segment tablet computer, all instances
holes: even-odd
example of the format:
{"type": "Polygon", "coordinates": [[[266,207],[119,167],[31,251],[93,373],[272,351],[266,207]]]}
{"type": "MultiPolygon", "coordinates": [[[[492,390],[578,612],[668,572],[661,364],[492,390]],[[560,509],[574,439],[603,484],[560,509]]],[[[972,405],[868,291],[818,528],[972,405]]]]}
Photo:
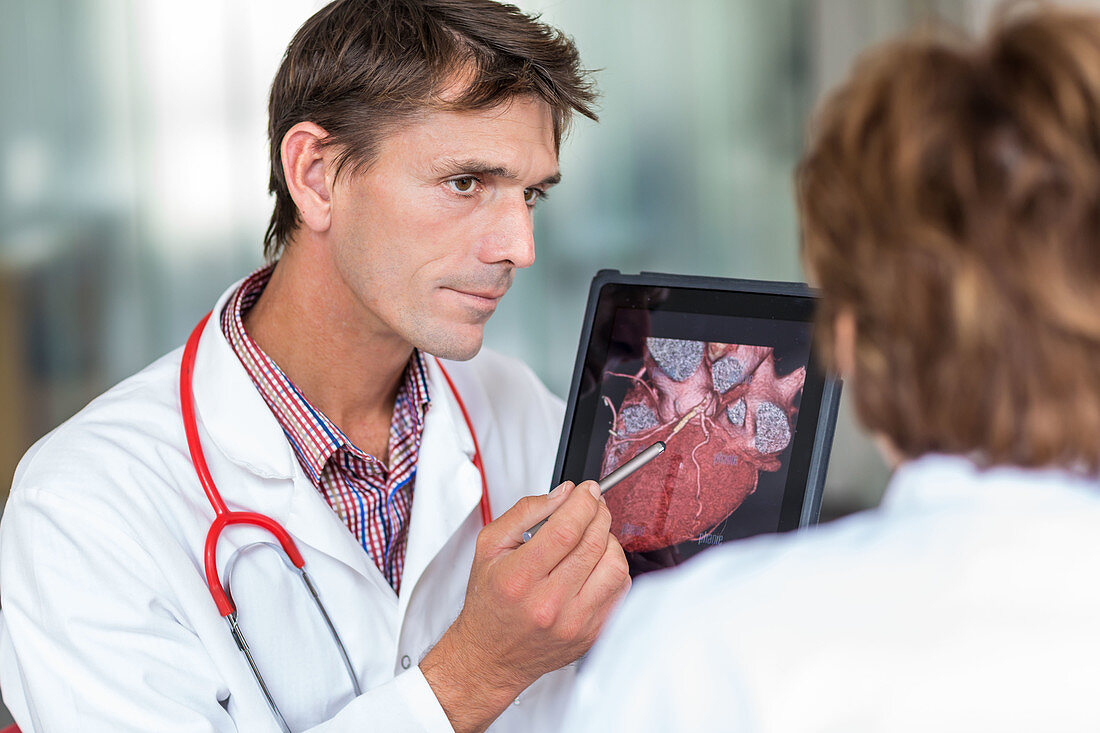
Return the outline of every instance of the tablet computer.
{"type": "Polygon", "coordinates": [[[824,373],[812,350],[815,294],[803,284],[644,273],[632,276],[604,269],[595,276],[590,291],[555,469],[555,483],[601,478],[660,439],[666,451],[604,494],[612,515],[612,531],[626,551],[632,575],[678,564],[700,551],[737,538],[798,528],[816,522],[839,401],[840,381],[824,373]]]}

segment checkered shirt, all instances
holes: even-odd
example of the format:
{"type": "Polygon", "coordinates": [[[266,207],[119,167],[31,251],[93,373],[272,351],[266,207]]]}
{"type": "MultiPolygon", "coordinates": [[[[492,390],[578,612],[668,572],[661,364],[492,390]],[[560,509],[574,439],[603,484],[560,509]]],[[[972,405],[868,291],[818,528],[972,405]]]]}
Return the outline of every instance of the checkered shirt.
{"type": "Polygon", "coordinates": [[[414,351],[397,394],[388,443],[389,466],[358,449],[337,426],[315,407],[246,332],[242,318],[255,303],[270,279],[273,266],[267,266],[249,276],[228,301],[220,316],[221,329],[256,387],[281,426],[307,476],[375,563],[395,592],[399,592],[404,563],[419,447],[423,431],[423,420],[430,403],[425,362],[419,351],[414,351]]]}

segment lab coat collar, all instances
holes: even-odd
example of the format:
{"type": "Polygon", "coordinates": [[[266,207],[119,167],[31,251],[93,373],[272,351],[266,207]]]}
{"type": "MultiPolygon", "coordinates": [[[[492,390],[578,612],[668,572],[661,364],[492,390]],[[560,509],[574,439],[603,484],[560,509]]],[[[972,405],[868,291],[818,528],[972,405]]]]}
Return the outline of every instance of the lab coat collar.
{"type": "Polygon", "coordinates": [[[1100,478],[1059,468],[1027,468],[1006,465],[982,466],[963,455],[927,454],[901,464],[895,472],[884,495],[881,507],[887,512],[909,513],[949,511],[953,508],[972,507],[979,504],[991,507],[1034,503],[1039,506],[1048,503],[1052,491],[1068,492],[1092,500],[1100,496],[1100,478]]]}
{"type": "MultiPolygon", "coordinates": [[[[197,412],[203,427],[209,432],[211,444],[232,462],[263,478],[288,479],[294,476],[297,465],[293,451],[276,419],[264,401],[222,332],[219,318],[226,302],[243,281],[238,281],[219,298],[205,327],[198,348],[193,380],[193,388],[197,412]]],[[[229,487],[223,487],[227,500],[229,487]]]]}

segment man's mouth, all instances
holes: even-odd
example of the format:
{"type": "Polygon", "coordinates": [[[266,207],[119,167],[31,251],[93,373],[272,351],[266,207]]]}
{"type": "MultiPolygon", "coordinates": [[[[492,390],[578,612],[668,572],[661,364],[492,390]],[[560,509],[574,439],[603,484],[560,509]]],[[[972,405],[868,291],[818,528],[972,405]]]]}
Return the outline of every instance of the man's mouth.
{"type": "Polygon", "coordinates": [[[478,310],[494,310],[507,290],[465,290],[446,287],[444,289],[456,294],[467,307],[471,307],[478,310]]]}
{"type": "Polygon", "coordinates": [[[501,299],[507,290],[485,290],[481,291],[471,290],[462,290],[456,289],[456,292],[482,299],[495,301],[501,299]]]}

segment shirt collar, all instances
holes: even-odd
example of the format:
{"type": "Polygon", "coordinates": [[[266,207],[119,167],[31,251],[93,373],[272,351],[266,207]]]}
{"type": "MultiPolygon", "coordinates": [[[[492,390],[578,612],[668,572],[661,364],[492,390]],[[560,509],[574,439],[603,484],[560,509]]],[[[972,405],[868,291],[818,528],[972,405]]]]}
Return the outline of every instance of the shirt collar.
{"type": "Polygon", "coordinates": [[[415,408],[415,413],[418,430],[423,428],[424,415],[430,406],[430,393],[427,368],[424,357],[419,349],[414,349],[413,354],[407,367],[405,379],[406,393],[410,395],[415,408]]]}
{"type": "MultiPolygon", "coordinates": [[[[261,268],[245,279],[228,300],[220,315],[221,330],[253,383],[276,418],[304,469],[314,482],[318,482],[328,460],[344,447],[360,457],[366,457],[326,415],[312,404],[282,370],[259,346],[246,331],[243,321],[244,316],[259,298],[270,279],[275,266],[271,264],[261,268]]],[[[430,405],[427,371],[422,354],[415,348],[406,368],[404,382],[398,393],[398,400],[412,398],[418,439],[423,427],[424,416],[430,405]]]]}

